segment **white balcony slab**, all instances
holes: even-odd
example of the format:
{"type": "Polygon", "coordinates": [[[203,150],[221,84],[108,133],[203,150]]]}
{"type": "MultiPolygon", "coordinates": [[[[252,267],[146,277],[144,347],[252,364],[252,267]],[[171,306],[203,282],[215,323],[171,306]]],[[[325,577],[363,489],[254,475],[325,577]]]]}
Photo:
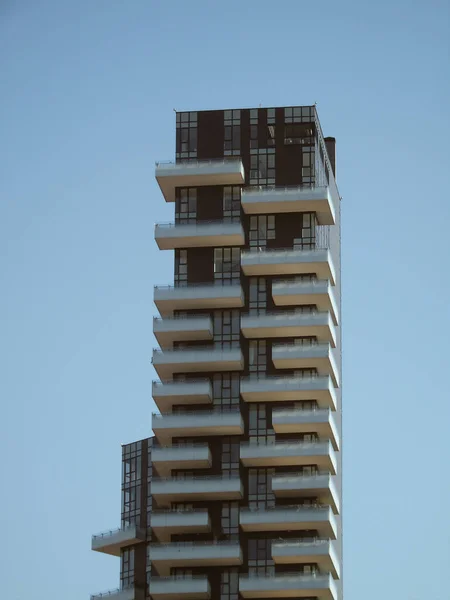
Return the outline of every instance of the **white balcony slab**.
{"type": "Polygon", "coordinates": [[[257,575],[241,575],[239,578],[239,587],[240,595],[244,598],[314,598],[318,600],[338,600],[337,588],[331,574],[309,574],[293,573],[295,574],[257,575]]]}
{"type": "Polygon", "coordinates": [[[326,249],[317,249],[307,250],[303,249],[293,250],[262,249],[242,252],[241,257],[241,267],[243,272],[246,276],[295,275],[315,274],[320,279],[328,279],[334,286],[336,280],[334,264],[332,260],[331,253],[326,249]]]}
{"type": "Polygon", "coordinates": [[[334,579],[339,579],[340,575],[339,561],[333,546],[333,542],[327,539],[318,539],[313,541],[295,540],[289,540],[272,542],[271,554],[275,564],[295,564],[316,563],[322,572],[327,572],[331,573],[334,579]]]}
{"type": "Polygon", "coordinates": [[[207,468],[211,467],[212,461],[211,453],[207,444],[201,444],[203,445],[185,446],[187,445],[167,447],[153,447],[152,452],[152,462],[161,476],[169,475],[172,469],[186,469],[207,468]]]}
{"type": "Polygon", "coordinates": [[[236,221],[236,223],[220,221],[216,222],[177,224],[173,223],[169,224],[159,224],[155,225],[155,239],[160,250],[170,250],[178,248],[203,247],[242,246],[245,244],[245,234],[242,225],[236,221]]]}
{"type": "Polygon", "coordinates": [[[339,373],[330,342],[323,343],[309,344],[308,343],[300,344],[296,343],[292,344],[274,344],[272,347],[272,361],[276,369],[310,369],[315,368],[320,376],[329,375],[332,379],[335,387],[339,387],[339,373]]]}
{"type": "Polygon", "coordinates": [[[329,312],[311,312],[287,311],[261,313],[254,315],[243,315],[241,319],[241,329],[244,336],[251,339],[260,338],[301,337],[305,337],[316,336],[319,342],[329,343],[335,348],[336,342],[336,330],[329,312]]]}
{"type": "Polygon", "coordinates": [[[298,506],[278,506],[274,508],[257,510],[241,509],[239,519],[242,530],[248,532],[279,532],[281,536],[284,531],[317,530],[319,536],[332,539],[336,539],[337,535],[337,526],[336,519],[332,511],[331,507],[318,505],[314,506],[298,506]]]}
{"type": "Polygon", "coordinates": [[[176,373],[214,372],[221,371],[239,371],[244,369],[244,358],[240,348],[225,348],[212,346],[199,348],[193,347],[186,347],[169,350],[153,350],[152,363],[158,375],[162,379],[170,379],[176,373]]]}
{"type": "Polygon", "coordinates": [[[240,285],[230,285],[212,284],[204,284],[180,286],[159,286],[154,288],[154,301],[162,317],[163,316],[169,316],[176,310],[205,309],[218,309],[239,308],[244,306],[244,294],[240,285]]]}
{"type": "Polygon", "coordinates": [[[318,503],[330,505],[335,515],[340,513],[340,502],[338,493],[333,480],[333,476],[328,473],[321,473],[309,475],[290,473],[285,474],[275,474],[272,478],[272,491],[277,498],[295,498],[297,502],[301,499],[312,498],[317,498],[318,503]]]}
{"type": "Polygon", "coordinates": [[[92,550],[115,556],[120,556],[121,549],[138,543],[146,539],[146,531],[141,529],[135,524],[130,526],[125,528],[120,528],[92,536],[91,546],[92,550]]]}
{"type": "Polygon", "coordinates": [[[193,160],[175,163],[171,162],[156,162],[155,175],[166,202],[175,202],[175,191],[176,187],[192,187],[222,185],[243,185],[245,182],[245,172],[241,159],[222,159],[213,160],[193,160]]]}
{"type": "Polygon", "coordinates": [[[298,377],[274,376],[272,377],[246,378],[241,379],[241,395],[244,401],[249,402],[254,402],[297,401],[316,401],[320,408],[329,408],[336,411],[336,404],[337,400],[335,388],[331,377],[298,377]]]}
{"type": "Polygon", "coordinates": [[[185,577],[176,576],[170,577],[152,577],[150,581],[149,592],[153,600],[176,600],[180,599],[187,600],[202,600],[211,598],[211,591],[209,582],[207,576],[185,577]]]}
{"type": "Polygon", "coordinates": [[[272,413],[272,427],[277,434],[290,434],[306,433],[312,431],[316,432],[321,439],[329,439],[337,452],[340,445],[339,435],[332,411],[329,409],[305,410],[284,408],[280,409],[273,408],[272,413]]]}
{"type": "Polygon", "coordinates": [[[193,316],[187,317],[165,318],[161,319],[157,318],[153,318],[153,332],[158,342],[161,346],[168,347],[175,342],[203,340],[213,340],[213,327],[212,318],[208,315],[203,316],[193,316]]]}
{"type": "Polygon", "coordinates": [[[150,544],[149,559],[156,568],[159,574],[170,571],[171,568],[178,567],[185,567],[187,568],[201,566],[201,567],[222,566],[237,566],[242,564],[243,558],[242,551],[238,542],[176,542],[165,544],[150,544]]]}
{"type": "Polygon", "coordinates": [[[172,502],[185,502],[203,500],[211,501],[214,500],[240,500],[243,496],[243,485],[238,477],[222,477],[194,477],[159,479],[153,479],[151,489],[152,497],[155,498],[159,506],[168,506],[172,502]]]}
{"type": "Polygon", "coordinates": [[[189,437],[241,435],[244,433],[244,423],[239,410],[227,411],[214,410],[214,411],[191,412],[153,415],[152,422],[152,428],[158,440],[165,440],[172,437],[185,436],[189,437]]]}
{"type": "Polygon", "coordinates": [[[304,212],[315,212],[320,225],[335,225],[335,212],[333,203],[329,189],[324,187],[290,186],[288,187],[274,187],[248,188],[242,190],[241,200],[243,209],[246,214],[270,214],[304,212]]]}
{"type": "Polygon", "coordinates": [[[240,459],[244,466],[251,467],[305,466],[313,464],[317,465],[319,469],[330,471],[332,474],[336,474],[337,462],[334,449],[329,441],[317,442],[284,442],[262,443],[244,442],[240,444],[240,459]]]}
{"type": "Polygon", "coordinates": [[[172,534],[200,533],[204,533],[211,530],[211,521],[207,509],[189,510],[174,510],[159,511],[153,510],[150,516],[150,525],[153,532],[160,541],[169,541],[172,534]]]}
{"type": "Polygon", "coordinates": [[[169,412],[173,405],[181,404],[185,405],[196,404],[211,404],[213,396],[212,385],[209,379],[204,379],[200,380],[195,380],[173,381],[166,382],[154,381],[152,384],[152,396],[158,408],[162,413],[169,412]]]}
{"type": "Polygon", "coordinates": [[[332,284],[327,280],[321,280],[307,281],[295,279],[287,280],[275,280],[272,284],[272,298],[276,306],[289,306],[316,305],[318,311],[324,312],[329,311],[332,317],[334,324],[338,326],[339,316],[339,311],[332,284]]]}

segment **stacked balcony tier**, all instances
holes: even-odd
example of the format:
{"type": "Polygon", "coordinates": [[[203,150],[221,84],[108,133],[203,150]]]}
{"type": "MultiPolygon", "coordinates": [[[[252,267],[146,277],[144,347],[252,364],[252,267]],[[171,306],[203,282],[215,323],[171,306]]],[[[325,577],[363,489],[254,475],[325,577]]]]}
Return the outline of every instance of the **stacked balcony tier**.
{"type": "MultiPolygon", "coordinates": [[[[170,413],[157,415],[153,414],[152,427],[155,435],[158,440],[169,440],[173,437],[181,436],[194,437],[217,436],[242,435],[244,432],[244,423],[240,412],[237,408],[236,410],[220,410],[178,413],[170,413]]],[[[186,452],[190,449],[186,447],[186,452]]]]}
{"type": "Polygon", "coordinates": [[[329,441],[321,441],[313,442],[299,441],[265,442],[242,442],[240,448],[240,459],[244,466],[249,467],[268,467],[317,465],[319,469],[327,470],[335,476],[337,467],[337,461],[334,449],[329,441]]]}
{"type": "Polygon", "coordinates": [[[320,225],[335,225],[335,212],[330,190],[326,187],[296,186],[290,186],[288,187],[257,187],[244,189],[241,196],[242,208],[246,214],[270,214],[304,212],[315,212],[320,225]]]}
{"type": "Polygon", "coordinates": [[[334,450],[338,451],[340,443],[338,431],[332,411],[328,409],[307,410],[283,408],[279,409],[274,408],[272,411],[272,427],[277,434],[289,434],[308,433],[313,429],[321,438],[330,440],[333,446],[334,450]]]}
{"type": "Polygon", "coordinates": [[[155,175],[166,202],[174,202],[176,196],[175,191],[177,187],[192,187],[222,185],[242,185],[245,181],[245,174],[243,165],[241,159],[231,157],[228,159],[224,158],[215,160],[197,160],[181,161],[176,163],[172,162],[160,162],[156,163],[155,175]]]}
{"type": "Polygon", "coordinates": [[[319,503],[329,505],[335,514],[339,514],[340,510],[339,496],[335,486],[333,476],[327,472],[319,472],[312,474],[307,474],[302,472],[296,473],[288,472],[290,473],[276,473],[272,478],[272,490],[276,498],[293,498],[297,501],[315,497],[319,503]]]}
{"type": "Polygon", "coordinates": [[[335,583],[331,574],[304,574],[300,572],[296,572],[291,574],[284,574],[266,575],[262,574],[242,575],[239,578],[239,589],[241,597],[246,598],[305,598],[319,600],[338,600],[337,588],[335,583]]]}
{"type": "Polygon", "coordinates": [[[162,316],[170,316],[175,311],[181,311],[193,309],[199,310],[240,308],[244,306],[244,294],[240,285],[227,285],[208,283],[204,284],[179,286],[158,286],[154,288],[154,301],[159,311],[162,316]]]}
{"type": "Polygon", "coordinates": [[[169,412],[173,405],[182,404],[186,405],[211,404],[213,396],[211,381],[207,379],[191,379],[180,381],[154,381],[152,385],[152,396],[158,408],[161,412],[169,412]]]}
{"type": "Polygon", "coordinates": [[[242,225],[238,223],[219,221],[213,221],[209,222],[179,223],[157,224],[155,227],[155,239],[160,250],[170,250],[178,248],[205,247],[243,246],[245,243],[245,235],[242,225]]]}
{"type": "Polygon", "coordinates": [[[92,550],[115,556],[119,556],[122,549],[132,545],[134,545],[146,539],[146,532],[138,527],[135,523],[127,527],[103,532],[92,536],[92,540],[91,544],[92,550]]]}
{"type": "Polygon", "coordinates": [[[198,575],[200,576],[180,576],[158,577],[152,577],[150,583],[149,589],[150,595],[153,600],[203,600],[211,598],[211,591],[209,582],[206,576],[198,575]]]}
{"type": "Polygon", "coordinates": [[[279,375],[255,378],[250,377],[242,378],[241,383],[241,395],[244,401],[249,402],[258,402],[315,401],[320,408],[329,408],[336,411],[336,393],[333,381],[330,376],[320,377],[286,376],[279,375]]]}
{"type": "Polygon", "coordinates": [[[163,544],[150,544],[149,559],[161,575],[169,573],[172,568],[179,567],[183,567],[188,568],[192,567],[229,566],[237,566],[242,564],[243,558],[242,551],[238,542],[228,541],[224,542],[178,542],[163,544]]]}
{"type": "Polygon", "coordinates": [[[179,477],[163,479],[154,479],[152,482],[152,496],[160,507],[168,506],[173,502],[178,502],[228,500],[241,500],[243,497],[243,486],[239,477],[218,476],[204,477],[192,477],[187,475],[184,477],[179,477]]]}
{"type": "Polygon", "coordinates": [[[214,346],[206,347],[194,347],[184,348],[166,349],[162,350],[156,349],[153,351],[152,362],[155,369],[161,379],[171,379],[175,373],[213,372],[226,371],[241,371],[244,367],[244,358],[240,348],[226,348],[214,346]]]}
{"type": "Polygon", "coordinates": [[[329,311],[335,325],[338,325],[339,314],[338,307],[333,288],[329,281],[325,280],[314,280],[310,281],[295,279],[274,280],[272,284],[272,296],[275,306],[317,305],[317,310],[323,312],[329,311]]]}
{"type": "Polygon", "coordinates": [[[281,505],[273,508],[254,510],[242,508],[239,517],[240,525],[243,531],[250,532],[276,532],[289,531],[316,530],[320,536],[325,538],[336,539],[337,533],[337,528],[336,519],[330,506],[322,505],[303,505],[285,506],[281,505]]]}
{"type": "Polygon", "coordinates": [[[192,534],[205,533],[211,531],[211,521],[209,515],[208,510],[204,509],[189,510],[173,509],[171,510],[153,510],[150,516],[150,524],[152,531],[160,541],[169,541],[172,534],[192,534]]]}

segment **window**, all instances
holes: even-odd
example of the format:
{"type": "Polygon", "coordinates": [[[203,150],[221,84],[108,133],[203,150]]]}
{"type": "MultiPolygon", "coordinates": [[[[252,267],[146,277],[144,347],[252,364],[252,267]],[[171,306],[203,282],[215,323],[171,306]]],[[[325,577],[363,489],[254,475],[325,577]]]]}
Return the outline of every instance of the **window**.
{"type": "Polygon", "coordinates": [[[177,113],[176,118],[176,160],[188,159],[197,157],[197,112],[185,112],[183,113],[177,113]]]}
{"type": "Polygon", "coordinates": [[[240,377],[239,373],[218,373],[213,375],[213,404],[216,406],[220,406],[226,408],[238,407],[240,402],[240,377]]]}
{"type": "Polygon", "coordinates": [[[271,547],[272,541],[269,539],[250,539],[248,542],[248,570],[249,574],[258,574],[273,575],[275,572],[274,562],[271,556],[271,547]]]}
{"type": "Polygon", "coordinates": [[[273,429],[268,427],[267,418],[267,412],[268,408],[266,403],[251,403],[249,406],[249,435],[250,441],[259,442],[271,442],[275,441],[275,433],[273,429]]]}
{"type": "Polygon", "coordinates": [[[224,156],[230,155],[239,156],[240,154],[240,110],[226,110],[224,113],[224,156]]]}
{"type": "Polygon", "coordinates": [[[240,280],[240,248],[232,247],[234,248],[214,248],[214,281],[226,284],[238,283],[240,280]]]}
{"type": "Polygon", "coordinates": [[[251,340],[249,343],[249,367],[250,377],[254,378],[265,374],[267,369],[267,348],[265,340],[251,340]]]}
{"type": "Polygon", "coordinates": [[[214,344],[219,347],[238,347],[240,339],[240,310],[227,310],[223,311],[214,311],[213,334],[214,344]]]}
{"type": "Polygon", "coordinates": [[[176,188],[175,215],[175,223],[184,223],[195,222],[197,217],[197,188],[176,188]]]}
{"type": "Polygon", "coordinates": [[[314,132],[312,123],[310,124],[285,124],[284,141],[284,145],[289,145],[296,144],[308,146],[314,146],[314,132]]]}
{"type": "Polygon", "coordinates": [[[267,244],[267,239],[275,239],[276,235],[275,226],[275,216],[273,215],[266,216],[266,215],[250,216],[249,243],[250,248],[254,247],[265,248],[267,244]]]}
{"type": "Polygon", "coordinates": [[[134,523],[140,523],[141,507],[142,462],[142,442],[136,442],[123,446],[122,454],[122,508],[121,521],[122,527],[126,527],[134,523]]]}
{"type": "Polygon", "coordinates": [[[261,277],[250,277],[249,280],[249,313],[254,314],[265,313],[267,306],[267,283],[265,278],[261,277]]]}
{"type": "Polygon", "coordinates": [[[241,218],[241,188],[238,186],[224,186],[223,191],[223,213],[224,221],[231,222],[239,222],[241,218]]]}
{"type": "Polygon", "coordinates": [[[239,441],[235,438],[227,437],[222,440],[222,453],[221,460],[222,472],[224,475],[233,476],[239,474],[239,462],[240,458],[239,453],[239,441]]]}
{"type": "Polygon", "coordinates": [[[224,569],[221,574],[221,585],[220,600],[238,600],[239,594],[238,590],[239,586],[239,577],[237,568],[230,568],[228,569],[224,569]]]}
{"type": "Polygon", "coordinates": [[[187,267],[188,269],[187,260],[187,250],[183,250],[175,249],[175,276],[174,281],[176,286],[182,287],[187,285],[187,267]]]}
{"type": "Polygon", "coordinates": [[[293,249],[314,249],[316,246],[316,225],[317,221],[315,212],[309,213],[301,213],[300,217],[301,221],[301,235],[293,240],[293,249]]]}
{"type": "Polygon", "coordinates": [[[121,551],[121,564],[120,577],[121,589],[126,589],[133,586],[134,582],[134,549],[130,548],[121,551]]]}
{"type": "Polygon", "coordinates": [[[284,113],[284,117],[285,123],[309,123],[313,121],[315,116],[314,111],[314,107],[304,106],[306,107],[289,107],[285,108],[284,113]]]}
{"type": "Polygon", "coordinates": [[[250,149],[250,185],[275,185],[275,148],[269,148],[267,149],[250,149]]]}
{"type": "Polygon", "coordinates": [[[313,185],[315,182],[315,147],[310,145],[302,145],[302,184],[309,184],[313,185]]]}

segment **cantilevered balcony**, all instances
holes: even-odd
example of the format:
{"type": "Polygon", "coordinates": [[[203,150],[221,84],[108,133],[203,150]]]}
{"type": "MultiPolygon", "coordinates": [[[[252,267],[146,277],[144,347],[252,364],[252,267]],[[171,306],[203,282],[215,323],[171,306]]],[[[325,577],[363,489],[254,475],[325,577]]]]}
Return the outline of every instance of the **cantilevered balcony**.
{"type": "Polygon", "coordinates": [[[294,370],[315,368],[320,376],[328,375],[331,376],[335,387],[339,387],[339,374],[330,343],[326,343],[280,344],[276,344],[272,346],[272,362],[277,369],[290,369],[294,370]]]}
{"type": "Polygon", "coordinates": [[[211,591],[209,582],[207,576],[202,575],[196,576],[185,576],[151,577],[149,588],[150,595],[153,600],[203,600],[211,598],[211,591]]]}
{"type": "Polygon", "coordinates": [[[213,395],[211,383],[209,379],[190,379],[181,381],[153,381],[152,386],[152,396],[158,408],[162,412],[169,412],[172,406],[178,404],[188,405],[193,404],[211,404],[213,395]]]}
{"type": "Polygon", "coordinates": [[[336,539],[337,533],[337,528],[336,519],[330,506],[323,505],[303,505],[285,506],[281,505],[270,509],[252,510],[244,508],[240,510],[240,514],[239,519],[242,530],[248,532],[278,532],[289,531],[316,530],[320,536],[325,538],[336,539]]]}
{"type": "Polygon", "coordinates": [[[308,540],[302,539],[296,540],[290,539],[283,542],[279,541],[272,543],[271,552],[275,565],[282,564],[295,564],[316,563],[321,571],[331,573],[336,580],[340,578],[339,562],[334,549],[332,541],[328,539],[316,539],[308,540]]]}
{"type": "Polygon", "coordinates": [[[226,285],[211,283],[205,284],[191,284],[184,286],[158,286],[154,288],[154,301],[159,311],[162,316],[169,316],[176,310],[203,309],[226,309],[244,307],[244,296],[243,291],[240,285],[226,285]]]}
{"type": "Polygon", "coordinates": [[[338,306],[332,286],[328,280],[317,280],[309,281],[294,279],[288,279],[286,280],[275,280],[272,284],[272,297],[276,306],[316,305],[318,310],[322,312],[329,311],[332,317],[334,324],[338,325],[339,313],[338,306]]]}
{"type": "Polygon", "coordinates": [[[272,427],[277,434],[290,434],[307,433],[313,430],[319,435],[321,439],[326,439],[330,440],[335,450],[339,450],[339,435],[332,411],[328,409],[306,410],[286,408],[278,409],[274,408],[272,411],[272,427]]]}
{"type": "Polygon", "coordinates": [[[318,468],[329,471],[333,474],[336,474],[337,462],[334,449],[329,441],[305,442],[307,441],[283,441],[267,442],[243,442],[240,446],[240,459],[245,467],[268,467],[291,466],[304,466],[314,464],[318,466],[318,468]]]}
{"type": "Polygon", "coordinates": [[[115,556],[120,556],[121,549],[134,545],[146,539],[146,532],[138,527],[135,523],[127,527],[103,532],[92,536],[91,546],[92,550],[115,556]]]}
{"type": "Polygon", "coordinates": [[[207,509],[187,510],[183,511],[181,510],[174,509],[170,510],[153,510],[150,515],[150,525],[153,532],[160,541],[169,541],[172,534],[188,534],[205,533],[211,531],[211,521],[207,509]]]}
{"type": "Polygon", "coordinates": [[[266,575],[262,574],[240,575],[239,580],[239,589],[241,597],[246,598],[314,598],[318,600],[338,600],[337,589],[331,574],[304,574],[297,572],[290,574],[284,574],[266,575]]]}
{"type": "Polygon", "coordinates": [[[243,557],[239,542],[229,541],[222,542],[175,542],[164,544],[150,544],[149,558],[153,566],[155,566],[159,574],[163,574],[170,571],[171,568],[178,567],[185,567],[187,568],[201,566],[201,567],[222,566],[237,566],[242,564],[243,557]]]}
{"type": "Polygon", "coordinates": [[[213,327],[212,318],[208,315],[195,315],[195,316],[168,318],[153,318],[153,332],[159,344],[167,347],[175,342],[205,340],[213,340],[213,327]]]}
{"type": "Polygon", "coordinates": [[[319,472],[311,475],[300,473],[281,473],[275,474],[272,478],[272,491],[277,498],[295,498],[296,502],[300,498],[316,498],[320,504],[329,504],[335,514],[339,514],[340,507],[338,494],[334,484],[333,477],[328,473],[323,473],[319,472]]]}
{"type": "Polygon", "coordinates": [[[240,500],[243,496],[243,487],[239,477],[229,477],[225,476],[209,477],[193,477],[187,476],[183,478],[153,479],[151,490],[152,496],[161,507],[168,506],[173,502],[207,501],[220,500],[240,500]]]}
{"type": "Polygon", "coordinates": [[[328,279],[334,286],[335,282],[335,270],[329,250],[317,248],[309,250],[303,249],[278,249],[260,248],[262,249],[242,252],[241,257],[241,265],[243,273],[247,276],[296,275],[301,275],[314,273],[319,279],[328,279]]]}
{"type": "Polygon", "coordinates": [[[155,225],[155,239],[160,250],[195,247],[209,247],[242,246],[245,244],[245,234],[242,226],[239,222],[213,221],[208,222],[202,222],[181,224],[175,223],[159,224],[155,225]]]}
{"type": "Polygon", "coordinates": [[[156,349],[153,352],[152,362],[155,369],[161,379],[169,379],[176,373],[214,372],[223,371],[241,371],[244,367],[244,359],[240,348],[226,348],[212,345],[203,347],[196,346],[162,350],[156,349]]]}
{"type": "Polygon", "coordinates": [[[243,335],[248,338],[308,337],[312,336],[317,337],[319,342],[329,343],[334,347],[336,344],[336,331],[330,313],[326,312],[306,312],[287,310],[271,312],[250,315],[243,315],[241,319],[241,328],[243,335]]]}
{"type": "Polygon", "coordinates": [[[232,157],[213,160],[197,160],[181,161],[176,163],[172,162],[157,162],[155,172],[156,178],[166,201],[171,202],[175,202],[175,191],[176,187],[192,187],[222,185],[243,185],[245,182],[245,174],[243,165],[240,158],[230,158],[232,157]]]}
{"type": "Polygon", "coordinates": [[[315,212],[320,225],[335,225],[335,212],[330,192],[327,187],[296,186],[289,186],[287,187],[263,187],[247,188],[242,190],[241,200],[243,209],[246,214],[270,214],[304,212],[315,212]]]}
{"type": "Polygon", "coordinates": [[[320,408],[329,408],[336,411],[336,393],[332,379],[328,376],[324,377],[310,377],[294,376],[290,377],[282,376],[269,376],[271,377],[247,378],[241,379],[241,395],[244,401],[248,402],[301,401],[316,401],[320,408]]]}
{"type": "Polygon", "coordinates": [[[145,597],[145,593],[141,590],[140,592],[133,587],[129,587],[125,589],[118,589],[118,588],[110,590],[96,594],[90,596],[90,600],[138,600],[145,597]]]}
{"type": "Polygon", "coordinates": [[[197,444],[195,445],[187,445],[171,446],[165,447],[154,445],[152,449],[152,462],[161,476],[169,475],[172,469],[201,469],[211,467],[212,461],[211,453],[207,444],[197,444]]]}
{"type": "Polygon", "coordinates": [[[152,427],[156,437],[159,440],[167,440],[173,437],[183,436],[188,437],[217,436],[242,435],[244,432],[244,423],[239,409],[227,410],[219,410],[177,413],[153,414],[152,423],[152,427]]]}

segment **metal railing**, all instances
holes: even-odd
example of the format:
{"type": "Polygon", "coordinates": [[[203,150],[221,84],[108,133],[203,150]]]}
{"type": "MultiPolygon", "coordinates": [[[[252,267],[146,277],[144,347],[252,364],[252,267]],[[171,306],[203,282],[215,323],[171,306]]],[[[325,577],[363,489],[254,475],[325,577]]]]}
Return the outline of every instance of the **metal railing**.
{"type": "Polygon", "coordinates": [[[329,448],[331,443],[327,440],[306,441],[298,439],[296,440],[270,440],[270,439],[261,441],[261,440],[256,439],[245,442],[241,442],[240,447],[245,448],[261,447],[272,448],[275,446],[280,446],[284,447],[291,446],[300,446],[303,448],[314,447],[318,447],[329,448]]]}
{"type": "MultiPolygon", "coordinates": [[[[252,377],[250,376],[241,378],[241,382],[248,383],[258,383],[273,382],[282,381],[287,383],[291,381],[294,382],[299,379],[304,380],[319,379],[317,378],[329,379],[329,376],[324,376],[314,373],[309,372],[304,374],[302,373],[287,375],[271,375],[260,377],[252,377]]],[[[311,371],[311,369],[304,369],[307,371],[311,371]]]]}
{"type": "Polygon", "coordinates": [[[179,289],[202,288],[200,287],[223,289],[234,288],[239,291],[243,290],[240,283],[231,283],[213,282],[209,281],[207,282],[199,282],[191,283],[184,285],[179,284],[177,285],[158,285],[154,286],[154,289],[179,289]]]}
{"type": "Polygon", "coordinates": [[[306,416],[310,415],[319,416],[327,416],[331,415],[331,410],[328,408],[323,409],[318,407],[314,408],[305,408],[299,407],[297,408],[292,408],[278,409],[274,408],[272,412],[272,419],[276,418],[287,417],[295,418],[297,416],[306,416]]]}
{"type": "Polygon", "coordinates": [[[251,579],[289,579],[296,578],[304,580],[315,579],[321,578],[325,580],[329,580],[331,576],[329,573],[312,572],[304,573],[300,571],[290,572],[266,573],[260,573],[240,574],[239,577],[240,580],[251,579]]]}
{"type": "Polygon", "coordinates": [[[208,581],[208,577],[205,575],[194,575],[196,574],[189,575],[185,575],[181,574],[177,575],[162,577],[151,577],[150,582],[150,589],[152,583],[156,583],[166,581],[170,582],[181,581],[191,581],[195,580],[200,581],[208,581]]]}
{"type": "Polygon", "coordinates": [[[207,383],[211,383],[211,380],[207,378],[192,378],[194,379],[178,380],[153,380],[152,383],[153,386],[158,387],[166,385],[170,385],[177,384],[181,385],[192,384],[207,383]]]}
{"type": "Polygon", "coordinates": [[[270,185],[262,186],[254,185],[247,187],[242,190],[242,196],[246,195],[259,194],[262,192],[269,191],[277,193],[282,193],[287,191],[291,191],[305,189],[327,189],[327,186],[321,185],[316,185],[313,183],[301,183],[297,184],[284,186],[270,185]]]}
{"type": "Polygon", "coordinates": [[[216,355],[221,354],[228,356],[233,353],[237,354],[238,352],[242,355],[241,349],[239,345],[232,347],[227,348],[222,346],[212,344],[210,345],[202,345],[182,346],[175,348],[169,348],[165,349],[155,348],[153,350],[153,355],[157,356],[175,354],[190,351],[205,353],[207,355],[212,352],[216,355]]]}
{"type": "Polygon", "coordinates": [[[102,532],[92,535],[92,540],[100,539],[108,537],[110,537],[115,534],[120,532],[124,532],[124,533],[130,530],[137,529],[137,525],[133,523],[133,524],[126,527],[120,527],[110,530],[106,530],[102,532]]]}
{"type": "Polygon", "coordinates": [[[193,476],[181,474],[173,477],[153,477],[153,483],[158,482],[188,481],[194,482],[197,481],[217,481],[215,482],[232,480],[235,481],[240,481],[240,476],[231,473],[215,476],[193,476]]]}
{"type": "Polygon", "coordinates": [[[303,504],[291,505],[279,505],[268,507],[263,508],[255,507],[251,507],[241,508],[240,513],[259,513],[283,511],[300,512],[303,510],[313,510],[317,511],[320,510],[327,511],[331,510],[329,505],[324,504],[320,503],[315,503],[313,504],[309,504],[301,505],[303,504]]]}
{"type": "Polygon", "coordinates": [[[312,348],[316,350],[324,350],[328,351],[331,347],[328,342],[320,342],[316,340],[306,343],[275,343],[272,347],[272,351],[276,349],[279,350],[294,350],[294,349],[305,352],[305,353],[312,348]]]}
{"type": "Polygon", "coordinates": [[[173,315],[175,316],[160,318],[162,317],[153,317],[153,323],[161,323],[181,321],[185,321],[194,322],[200,320],[209,319],[212,323],[212,318],[211,314],[193,313],[195,314],[179,315],[173,315]]]}
{"type": "Polygon", "coordinates": [[[226,407],[217,408],[217,409],[201,411],[190,411],[188,410],[184,411],[156,413],[152,413],[152,419],[160,419],[170,417],[185,417],[190,416],[199,417],[204,416],[208,417],[212,417],[224,414],[236,414],[240,415],[240,409],[232,406],[226,407]]]}
{"type": "Polygon", "coordinates": [[[159,515],[182,514],[208,514],[209,512],[207,508],[203,509],[199,508],[199,509],[190,508],[186,507],[186,508],[159,509],[152,510],[150,515],[159,515]]]}
{"type": "Polygon", "coordinates": [[[242,163],[242,159],[239,157],[221,157],[223,158],[211,159],[188,159],[190,158],[184,159],[173,160],[155,161],[155,167],[170,168],[177,165],[190,166],[196,166],[209,164],[213,165],[215,164],[238,163],[242,163]]]}
{"type": "Polygon", "coordinates": [[[90,595],[90,599],[93,600],[97,600],[101,598],[105,598],[113,596],[120,593],[120,592],[125,591],[122,589],[116,588],[110,590],[98,593],[99,594],[90,595]]]}
{"type": "Polygon", "coordinates": [[[229,540],[212,540],[208,541],[189,541],[173,542],[149,544],[150,548],[182,548],[186,547],[193,548],[197,547],[216,546],[233,546],[240,547],[239,541],[229,540]]]}
{"type": "Polygon", "coordinates": [[[297,472],[288,472],[284,473],[280,472],[273,474],[272,479],[272,484],[275,479],[281,479],[285,480],[289,479],[308,478],[312,478],[328,476],[331,477],[331,473],[328,471],[317,470],[317,471],[312,473],[302,472],[301,471],[297,472]]]}
{"type": "Polygon", "coordinates": [[[305,538],[278,540],[272,540],[272,546],[274,545],[287,546],[295,544],[299,544],[307,546],[311,545],[315,545],[315,546],[327,544],[331,541],[327,538],[313,537],[305,537],[305,538]]]}
{"type": "Polygon", "coordinates": [[[256,314],[248,313],[241,313],[241,318],[264,317],[297,317],[303,315],[305,319],[312,316],[317,318],[319,316],[328,316],[330,315],[329,311],[321,311],[314,309],[303,310],[301,307],[297,309],[282,309],[270,311],[262,312],[256,314]]]}
{"type": "Polygon", "coordinates": [[[179,227],[183,227],[188,226],[194,228],[201,226],[208,225],[224,225],[238,229],[242,229],[242,224],[237,221],[235,222],[227,221],[223,219],[214,219],[216,220],[192,221],[188,223],[170,222],[166,222],[156,223],[155,226],[159,228],[165,228],[169,229],[179,227]]]}

